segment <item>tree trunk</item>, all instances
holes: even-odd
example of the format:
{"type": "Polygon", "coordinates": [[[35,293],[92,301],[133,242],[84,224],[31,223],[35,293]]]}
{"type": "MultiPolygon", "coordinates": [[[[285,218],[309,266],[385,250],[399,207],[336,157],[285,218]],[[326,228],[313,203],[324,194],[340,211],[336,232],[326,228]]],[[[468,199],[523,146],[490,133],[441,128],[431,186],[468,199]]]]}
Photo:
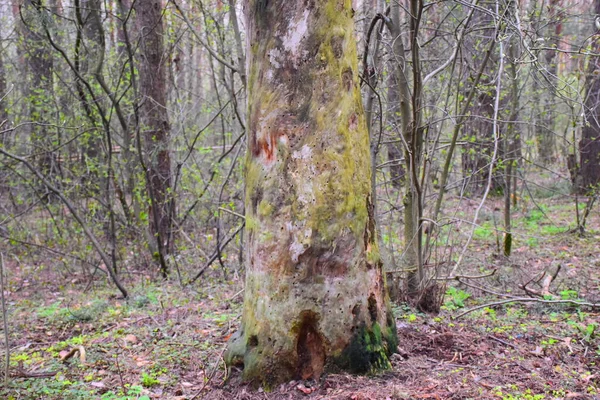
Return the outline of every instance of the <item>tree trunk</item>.
{"type": "Polygon", "coordinates": [[[58,175],[60,171],[58,163],[58,158],[51,148],[58,144],[52,142],[55,137],[50,127],[52,117],[51,113],[53,108],[53,57],[48,45],[44,31],[51,20],[51,14],[40,1],[32,0],[25,0],[20,9],[20,27],[26,67],[30,74],[28,93],[29,119],[34,123],[31,127],[31,133],[32,153],[36,153],[35,164],[46,177],[58,175]]]}
{"type": "Polygon", "coordinates": [[[392,186],[398,190],[405,186],[405,172],[403,162],[403,145],[399,137],[407,131],[410,121],[410,94],[408,90],[408,84],[404,66],[404,50],[403,39],[400,33],[400,4],[394,2],[390,7],[390,16],[391,22],[390,29],[392,44],[392,56],[389,63],[388,89],[386,119],[387,125],[390,128],[392,141],[387,145],[388,159],[390,171],[390,178],[392,186]]]}
{"type": "Polygon", "coordinates": [[[248,34],[249,146],[246,167],[246,227],[248,232],[246,278],[242,326],[229,342],[226,357],[227,365],[244,364],[243,378],[270,386],[292,379],[316,379],[326,370],[336,368],[360,373],[391,367],[387,357],[396,349],[395,323],[388,306],[381,260],[378,248],[370,189],[369,141],[360,94],[351,1],[330,0],[305,2],[248,0],[246,4],[248,34]]]}
{"type": "MultiPolygon", "coordinates": [[[[516,187],[513,187],[513,174],[516,172],[518,164],[518,143],[520,135],[520,131],[518,123],[520,103],[519,94],[519,76],[517,60],[519,59],[519,38],[515,35],[510,42],[508,52],[508,56],[510,61],[509,68],[509,76],[511,83],[510,97],[511,103],[511,110],[505,136],[503,141],[505,157],[503,161],[504,165],[504,227],[503,251],[505,257],[511,256],[513,238],[511,218],[512,193],[516,198],[516,187]]],[[[512,14],[510,17],[515,23],[517,27],[517,14],[519,10],[518,2],[512,0],[509,7],[512,14]]]]}
{"type": "MultiPolygon", "coordinates": [[[[7,109],[8,103],[7,98],[8,90],[7,92],[6,75],[5,70],[3,62],[3,54],[0,48],[0,131],[6,129],[7,129],[8,115],[7,109]]],[[[7,143],[3,137],[3,144],[6,145],[7,143]]],[[[3,135],[8,137],[8,134],[3,135]]]]}
{"type": "Polygon", "coordinates": [[[543,126],[540,130],[540,135],[538,139],[540,162],[544,165],[548,165],[556,162],[556,142],[554,125],[556,109],[555,102],[557,98],[558,70],[557,66],[558,62],[558,51],[562,29],[562,23],[558,14],[559,0],[550,0],[548,6],[548,16],[549,22],[547,28],[547,33],[545,36],[549,38],[549,45],[550,49],[545,53],[545,60],[547,72],[545,78],[549,85],[548,89],[545,94],[544,106],[541,114],[543,118],[543,126]]]}
{"type": "MultiPolygon", "coordinates": [[[[589,61],[586,82],[586,95],[584,107],[585,124],[582,130],[582,138],[579,144],[580,155],[581,159],[580,166],[580,170],[582,186],[580,190],[584,192],[588,191],[600,182],[600,73],[600,59],[596,56],[591,56],[589,61]]],[[[600,29],[596,26],[594,29],[595,33],[591,40],[592,44],[591,54],[597,54],[600,50],[600,29]]],[[[600,15],[600,0],[594,0],[594,11],[596,16],[600,15]]]]}
{"type": "Polygon", "coordinates": [[[144,145],[148,195],[151,202],[150,213],[150,230],[156,236],[160,260],[163,274],[166,274],[165,255],[172,253],[173,249],[172,232],[172,217],[175,205],[175,201],[171,191],[171,165],[169,143],[169,134],[170,128],[166,106],[166,59],[163,43],[163,9],[161,0],[138,0],[136,6],[136,21],[140,35],[139,74],[140,107],[139,111],[140,123],[144,145]]]}

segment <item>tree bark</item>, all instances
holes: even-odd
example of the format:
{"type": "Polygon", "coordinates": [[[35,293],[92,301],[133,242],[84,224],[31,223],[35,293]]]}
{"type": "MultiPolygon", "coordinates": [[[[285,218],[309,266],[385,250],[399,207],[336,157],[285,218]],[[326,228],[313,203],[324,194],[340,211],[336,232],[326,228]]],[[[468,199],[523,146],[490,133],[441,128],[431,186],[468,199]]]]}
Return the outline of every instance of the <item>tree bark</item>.
{"type": "Polygon", "coordinates": [[[140,35],[139,74],[139,88],[141,100],[139,104],[140,126],[143,135],[148,192],[151,203],[150,212],[150,230],[157,237],[158,250],[163,274],[167,273],[163,257],[173,252],[172,229],[172,218],[175,201],[171,191],[171,165],[169,143],[170,128],[166,104],[166,85],[167,81],[165,65],[167,61],[165,55],[163,41],[163,9],[161,0],[138,0],[136,4],[136,21],[140,35]]]}
{"type": "Polygon", "coordinates": [[[295,2],[280,0],[248,0],[245,5],[248,33],[249,146],[246,164],[246,227],[248,234],[245,296],[241,329],[230,339],[226,356],[227,365],[243,364],[243,378],[271,387],[287,380],[317,378],[325,371],[335,368],[359,373],[391,367],[387,357],[396,349],[397,342],[394,319],[388,307],[382,264],[378,248],[370,189],[369,141],[360,94],[351,2],[334,0],[295,2]]]}

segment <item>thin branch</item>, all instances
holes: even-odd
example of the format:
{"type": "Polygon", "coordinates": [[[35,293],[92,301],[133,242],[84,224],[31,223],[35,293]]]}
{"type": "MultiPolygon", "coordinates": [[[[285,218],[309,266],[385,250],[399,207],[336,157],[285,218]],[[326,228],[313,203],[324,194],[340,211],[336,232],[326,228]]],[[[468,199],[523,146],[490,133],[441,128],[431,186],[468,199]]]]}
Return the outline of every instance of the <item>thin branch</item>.
{"type": "Polygon", "coordinates": [[[198,34],[184,12],[181,9],[175,0],[170,0],[178,11],[180,16],[188,26],[192,33],[203,47],[220,63],[235,72],[240,73],[240,69],[229,63],[219,56],[217,52],[210,47],[198,34]]]}
{"type": "Polygon", "coordinates": [[[105,264],[112,280],[122,294],[124,298],[127,298],[128,294],[125,288],[122,286],[111,265],[111,259],[104,251],[101,245],[96,237],[88,227],[83,220],[72,203],[68,200],[60,190],[55,187],[52,183],[48,181],[46,177],[29,162],[25,159],[16,155],[10,153],[1,148],[0,149],[0,153],[12,159],[20,162],[28,168],[40,181],[64,203],[81,227],[84,233],[88,238],[105,264]]]}
{"type": "Polygon", "coordinates": [[[456,316],[451,319],[458,319],[464,316],[477,310],[482,309],[488,307],[506,304],[511,303],[530,303],[553,304],[569,304],[578,306],[582,306],[594,308],[600,308],[600,303],[593,303],[581,301],[571,300],[546,300],[535,298],[515,298],[511,299],[503,300],[500,301],[488,303],[471,308],[456,316]]]}
{"type": "Polygon", "coordinates": [[[245,220],[241,226],[234,231],[224,242],[220,248],[215,250],[212,255],[209,259],[196,275],[195,277],[191,279],[188,283],[193,283],[204,274],[204,273],[212,264],[219,256],[221,250],[225,248],[238,233],[243,229],[245,225],[245,220]]]}

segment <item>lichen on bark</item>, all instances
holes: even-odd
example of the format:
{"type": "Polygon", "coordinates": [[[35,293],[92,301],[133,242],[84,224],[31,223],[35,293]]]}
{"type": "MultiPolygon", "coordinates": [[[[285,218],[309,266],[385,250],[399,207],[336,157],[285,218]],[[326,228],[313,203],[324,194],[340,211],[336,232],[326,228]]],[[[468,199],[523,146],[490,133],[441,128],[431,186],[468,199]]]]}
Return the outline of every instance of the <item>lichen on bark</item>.
{"type": "Polygon", "coordinates": [[[363,373],[389,368],[388,355],[396,349],[395,324],[388,308],[384,277],[376,239],[370,194],[370,160],[368,137],[359,88],[351,2],[338,0],[316,1],[251,0],[246,3],[248,35],[249,146],[246,164],[246,225],[248,229],[246,279],[242,326],[230,341],[226,356],[228,365],[243,364],[243,377],[269,386],[295,378],[317,378],[327,370],[342,369],[363,373]]]}

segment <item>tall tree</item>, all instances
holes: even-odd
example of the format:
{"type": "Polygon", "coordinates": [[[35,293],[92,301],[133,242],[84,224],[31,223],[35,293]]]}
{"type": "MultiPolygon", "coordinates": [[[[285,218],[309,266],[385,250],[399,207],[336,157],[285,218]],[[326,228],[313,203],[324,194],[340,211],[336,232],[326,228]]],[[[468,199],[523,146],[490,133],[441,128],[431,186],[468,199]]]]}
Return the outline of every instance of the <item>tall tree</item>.
{"type": "MultiPolygon", "coordinates": [[[[592,55],[589,60],[586,81],[586,93],[584,109],[585,120],[585,125],[582,131],[582,138],[579,144],[581,163],[582,190],[587,190],[592,186],[597,185],[600,181],[600,73],[600,60],[597,55],[592,55]]],[[[600,52],[600,31],[598,22],[600,17],[600,0],[595,0],[593,10],[595,14],[594,29],[594,34],[592,38],[592,54],[597,54],[600,52]]]]}
{"type": "Polygon", "coordinates": [[[249,66],[248,77],[248,152],[246,166],[246,225],[248,233],[246,279],[242,326],[229,342],[226,360],[229,365],[243,363],[245,379],[258,381],[270,386],[294,378],[317,378],[331,366],[360,373],[389,367],[388,355],[396,348],[395,324],[388,306],[371,200],[369,142],[360,94],[351,1],[327,0],[320,1],[248,0],[246,4],[249,66]]]}
{"type": "Polygon", "coordinates": [[[138,140],[144,140],[144,160],[148,194],[151,202],[150,211],[150,227],[157,240],[157,251],[163,274],[167,273],[165,257],[173,251],[172,230],[172,222],[174,211],[175,201],[171,191],[171,166],[169,142],[170,127],[166,105],[167,94],[166,89],[167,78],[165,65],[167,60],[164,50],[163,39],[164,32],[163,23],[163,9],[161,0],[139,0],[136,5],[136,20],[140,36],[139,73],[139,83],[140,99],[139,108],[141,136],[138,140]]]}

